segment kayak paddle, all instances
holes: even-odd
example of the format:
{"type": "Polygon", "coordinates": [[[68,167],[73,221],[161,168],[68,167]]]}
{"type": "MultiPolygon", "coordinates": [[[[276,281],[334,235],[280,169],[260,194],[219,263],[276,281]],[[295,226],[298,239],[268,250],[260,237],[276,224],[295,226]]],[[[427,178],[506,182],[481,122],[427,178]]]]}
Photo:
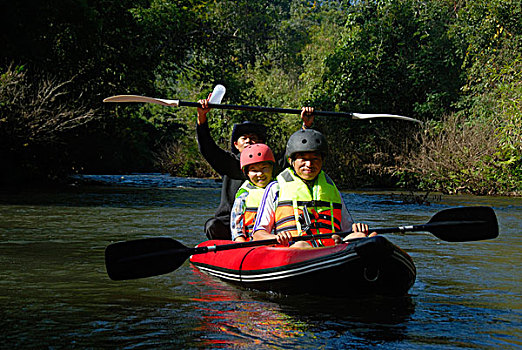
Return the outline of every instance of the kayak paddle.
{"type": "MultiPolygon", "coordinates": [[[[157,98],[135,95],[116,95],[104,99],[103,102],[140,102],[157,104],[170,107],[180,107],[184,106],[189,107],[200,107],[200,103],[178,100],[174,100],[157,98]]],[[[225,109],[249,111],[254,111],[272,113],[294,114],[301,115],[301,109],[296,109],[280,108],[255,106],[208,103],[209,108],[225,109]]],[[[387,114],[368,114],[341,112],[321,111],[314,111],[313,115],[340,117],[346,117],[359,120],[377,118],[387,118],[398,119],[422,123],[422,122],[416,119],[399,115],[387,114]]]]}
{"type": "MultiPolygon", "coordinates": [[[[159,237],[119,242],[111,244],[105,249],[105,262],[108,275],[113,280],[122,280],[135,279],[165,274],[173,271],[180,267],[191,255],[241,248],[277,244],[277,239],[272,239],[190,248],[173,239],[165,237],[159,237]]],[[[498,237],[498,225],[495,213],[491,207],[465,207],[446,209],[435,214],[427,224],[398,227],[370,229],[370,232],[376,232],[381,234],[396,232],[421,231],[429,232],[440,239],[451,242],[461,242],[491,239],[498,237]]],[[[328,238],[335,234],[346,235],[352,232],[338,232],[315,235],[306,235],[293,238],[293,241],[299,241],[328,238]]]]}

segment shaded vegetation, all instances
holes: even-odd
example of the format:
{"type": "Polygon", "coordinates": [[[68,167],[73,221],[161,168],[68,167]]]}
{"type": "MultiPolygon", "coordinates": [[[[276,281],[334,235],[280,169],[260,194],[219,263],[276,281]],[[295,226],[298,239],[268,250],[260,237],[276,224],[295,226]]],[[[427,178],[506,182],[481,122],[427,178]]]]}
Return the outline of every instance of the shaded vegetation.
{"type": "MultiPolygon", "coordinates": [[[[166,171],[179,176],[216,176],[198,153],[194,135],[195,109],[172,109],[151,105],[102,105],[103,97],[127,93],[195,101],[206,96],[218,82],[228,87],[224,103],[297,108],[308,104],[322,110],[391,113],[410,116],[425,121],[422,127],[398,120],[356,121],[318,117],[314,126],[325,133],[332,147],[327,170],[342,187],[399,187],[449,193],[502,194],[522,194],[521,84],[522,40],[522,5],[516,0],[468,1],[431,0],[341,1],[261,0],[211,1],[124,0],[116,2],[101,0],[45,0],[36,2],[4,2],[0,7],[0,154],[8,166],[2,177],[3,184],[47,179],[54,182],[71,173],[116,173],[140,171],[166,171]]],[[[284,147],[286,138],[301,125],[295,116],[213,110],[209,121],[216,140],[227,149],[232,123],[247,119],[264,123],[271,128],[270,145],[279,153],[284,147]]]]}

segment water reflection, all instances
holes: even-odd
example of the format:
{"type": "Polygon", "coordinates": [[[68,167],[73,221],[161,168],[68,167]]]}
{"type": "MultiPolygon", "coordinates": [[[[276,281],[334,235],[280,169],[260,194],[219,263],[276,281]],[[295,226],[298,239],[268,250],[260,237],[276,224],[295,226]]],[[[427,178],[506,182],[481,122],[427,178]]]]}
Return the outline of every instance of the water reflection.
{"type": "Polygon", "coordinates": [[[347,299],[341,298],[329,298],[307,295],[288,296],[262,292],[250,291],[237,287],[227,285],[215,278],[207,275],[192,267],[192,271],[199,280],[193,284],[200,285],[201,293],[194,300],[201,316],[201,325],[198,330],[205,334],[203,342],[205,346],[214,347],[221,345],[240,347],[260,345],[282,347],[286,344],[291,344],[301,337],[298,343],[304,346],[312,338],[330,338],[335,333],[336,342],[347,344],[352,337],[364,337],[376,342],[383,341],[399,341],[404,338],[406,328],[405,324],[415,311],[414,303],[409,296],[393,298],[387,297],[347,299]]]}
{"type": "Polygon", "coordinates": [[[288,315],[278,308],[276,304],[264,302],[254,299],[249,292],[229,286],[207,275],[192,267],[193,272],[199,280],[192,283],[200,289],[200,294],[193,299],[200,316],[200,326],[197,330],[205,335],[200,340],[203,346],[213,348],[222,346],[246,348],[262,345],[266,346],[283,347],[285,343],[292,343],[294,338],[302,337],[308,330],[307,324],[288,315]]]}

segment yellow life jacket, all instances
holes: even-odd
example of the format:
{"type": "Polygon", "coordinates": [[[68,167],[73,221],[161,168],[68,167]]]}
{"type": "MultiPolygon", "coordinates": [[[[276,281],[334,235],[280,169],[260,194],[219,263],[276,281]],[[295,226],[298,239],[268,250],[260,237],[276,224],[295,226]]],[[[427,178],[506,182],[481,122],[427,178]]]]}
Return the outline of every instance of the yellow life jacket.
{"type": "MultiPolygon", "coordinates": [[[[338,190],[332,180],[322,171],[318,174],[311,189],[303,180],[299,178],[291,168],[287,168],[280,174],[276,178],[279,184],[279,192],[278,203],[275,213],[275,230],[277,234],[284,231],[290,231],[293,236],[337,232],[341,231],[341,217],[342,199],[338,190]]],[[[319,246],[334,245],[333,239],[322,239],[324,240],[310,241],[313,246],[319,246]]]]}
{"type": "Polygon", "coordinates": [[[236,198],[247,191],[248,194],[245,201],[245,208],[243,213],[244,219],[244,232],[247,238],[251,236],[255,221],[258,208],[261,202],[263,195],[265,189],[254,185],[250,181],[246,180],[241,186],[236,194],[236,198]]]}

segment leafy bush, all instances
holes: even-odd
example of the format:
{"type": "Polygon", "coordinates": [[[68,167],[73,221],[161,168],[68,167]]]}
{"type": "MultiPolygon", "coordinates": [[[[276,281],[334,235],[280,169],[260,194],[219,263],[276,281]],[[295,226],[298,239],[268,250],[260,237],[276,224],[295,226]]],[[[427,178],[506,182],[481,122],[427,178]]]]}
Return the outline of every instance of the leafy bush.
{"type": "Polygon", "coordinates": [[[155,157],[157,166],[163,171],[167,172],[173,176],[181,176],[210,177],[218,177],[218,175],[209,165],[199,152],[197,144],[193,139],[184,139],[180,141],[173,141],[164,145],[155,157]]]}
{"type": "Polygon", "coordinates": [[[440,122],[431,123],[431,127],[427,128],[421,138],[421,148],[419,152],[411,156],[409,160],[409,165],[414,172],[421,175],[422,180],[420,184],[422,188],[452,194],[463,192],[478,194],[493,194],[502,189],[492,186],[491,170],[495,163],[492,156],[495,152],[498,142],[493,125],[485,123],[467,123],[465,119],[455,114],[446,117],[440,122]]]}

